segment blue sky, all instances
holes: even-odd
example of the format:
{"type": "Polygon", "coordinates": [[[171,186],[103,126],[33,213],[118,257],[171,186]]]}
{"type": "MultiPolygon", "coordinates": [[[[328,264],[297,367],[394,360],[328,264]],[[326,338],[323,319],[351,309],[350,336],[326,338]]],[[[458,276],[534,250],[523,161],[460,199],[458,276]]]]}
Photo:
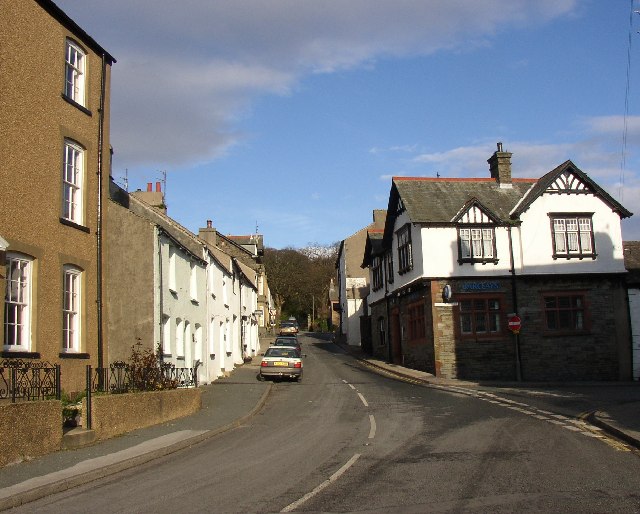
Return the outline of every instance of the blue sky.
{"type": "Polygon", "coordinates": [[[386,208],[392,176],[488,177],[487,161],[499,141],[512,153],[513,176],[536,178],[569,159],[636,215],[622,225],[625,240],[640,239],[640,14],[640,0],[329,0],[181,0],[56,0],[59,6],[118,60],[112,69],[111,140],[115,152],[113,174],[121,185],[127,169],[130,190],[143,189],[167,172],[168,215],[195,233],[209,218],[222,234],[263,233],[266,245],[277,248],[335,243],[371,222],[373,209],[386,208]],[[626,149],[623,154],[625,97],[628,102],[626,149]],[[631,35],[630,88],[626,96],[629,41],[631,35]]]}

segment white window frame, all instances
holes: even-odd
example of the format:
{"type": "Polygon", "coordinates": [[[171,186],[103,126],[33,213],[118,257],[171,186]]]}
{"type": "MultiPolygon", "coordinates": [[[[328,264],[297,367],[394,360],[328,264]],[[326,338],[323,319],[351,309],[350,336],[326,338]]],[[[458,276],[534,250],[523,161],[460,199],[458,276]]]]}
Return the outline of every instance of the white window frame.
{"type": "Polygon", "coordinates": [[[163,333],[162,350],[164,355],[171,355],[171,333],[172,335],[171,326],[171,319],[168,315],[163,315],[163,328],[162,326],[163,333]]]}
{"type": "Polygon", "coordinates": [[[21,254],[7,253],[6,258],[6,279],[4,325],[4,351],[31,351],[31,320],[32,298],[32,280],[33,260],[21,254]]]}
{"type": "Polygon", "coordinates": [[[175,343],[176,351],[176,358],[184,357],[184,328],[182,320],[178,318],[176,321],[176,325],[175,329],[176,339],[175,343]]]}
{"type": "Polygon", "coordinates": [[[176,250],[170,243],[168,246],[169,268],[169,274],[168,287],[171,292],[177,293],[176,276],[176,261],[177,259],[176,254],[176,250]]]}
{"type": "Polygon", "coordinates": [[[197,266],[195,262],[191,260],[190,265],[190,293],[191,301],[198,302],[198,291],[197,270],[197,266]]]}
{"type": "Polygon", "coordinates": [[[85,51],[78,45],[70,40],[66,40],[65,65],[65,96],[81,106],[85,107],[86,89],[86,62],[87,60],[85,51]]]}
{"type": "Polygon", "coordinates": [[[84,159],[85,149],[72,140],[65,139],[64,144],[63,169],[62,171],[63,199],[62,216],[63,218],[79,225],[83,225],[83,211],[84,213],[83,203],[84,159]]]}
{"type": "Polygon", "coordinates": [[[82,279],[82,271],[72,266],[65,266],[63,272],[63,293],[62,352],[67,353],[76,353],[80,351],[81,331],[81,301],[82,279]]]}
{"type": "Polygon", "coordinates": [[[460,255],[461,262],[471,262],[496,261],[495,234],[495,227],[473,227],[459,228],[458,231],[460,255]]]}
{"type": "Polygon", "coordinates": [[[576,258],[590,257],[596,259],[593,225],[592,220],[592,214],[550,214],[553,250],[553,257],[576,258]]]}

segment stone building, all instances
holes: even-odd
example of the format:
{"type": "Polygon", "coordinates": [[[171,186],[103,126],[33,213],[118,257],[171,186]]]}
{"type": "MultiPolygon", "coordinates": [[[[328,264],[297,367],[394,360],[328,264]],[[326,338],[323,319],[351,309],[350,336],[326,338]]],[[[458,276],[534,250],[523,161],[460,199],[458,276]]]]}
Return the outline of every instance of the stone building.
{"type": "Polygon", "coordinates": [[[37,359],[61,365],[61,387],[69,393],[84,389],[86,365],[101,366],[106,357],[104,293],[102,264],[105,250],[104,232],[108,230],[103,204],[108,196],[110,161],[110,88],[111,66],[116,60],[53,2],[46,0],[3,0],[0,4],[2,27],[0,34],[0,205],[0,229],[6,242],[6,278],[0,308],[3,317],[2,354],[3,359],[37,359]]]}

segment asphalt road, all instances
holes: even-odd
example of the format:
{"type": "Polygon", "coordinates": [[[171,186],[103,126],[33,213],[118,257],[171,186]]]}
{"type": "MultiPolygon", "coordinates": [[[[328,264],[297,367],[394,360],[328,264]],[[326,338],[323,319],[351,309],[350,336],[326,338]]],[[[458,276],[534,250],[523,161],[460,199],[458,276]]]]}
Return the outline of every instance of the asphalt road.
{"type": "Polygon", "coordinates": [[[332,344],[303,335],[304,375],[302,382],[277,382],[264,409],[244,426],[182,451],[112,477],[19,507],[15,512],[203,512],[228,513],[297,511],[318,512],[581,512],[640,512],[640,455],[597,435],[592,429],[573,420],[529,409],[519,403],[486,394],[479,396],[402,382],[373,373],[332,344]]]}

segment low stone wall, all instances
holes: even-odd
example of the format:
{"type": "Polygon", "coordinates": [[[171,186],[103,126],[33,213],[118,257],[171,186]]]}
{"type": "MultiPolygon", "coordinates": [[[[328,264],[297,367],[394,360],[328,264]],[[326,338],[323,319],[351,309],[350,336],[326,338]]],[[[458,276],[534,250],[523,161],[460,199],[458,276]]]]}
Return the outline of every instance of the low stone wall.
{"type": "MultiPolygon", "coordinates": [[[[107,439],[137,429],[158,424],[195,413],[201,408],[201,390],[196,388],[120,394],[92,395],[92,428],[95,432],[97,439],[107,439]]],[[[86,397],[83,401],[83,426],[86,427],[86,397]]]]}
{"type": "Polygon", "coordinates": [[[0,449],[0,466],[19,462],[37,457],[60,449],[63,434],[62,425],[62,406],[60,401],[55,400],[0,404],[0,449]]]}

